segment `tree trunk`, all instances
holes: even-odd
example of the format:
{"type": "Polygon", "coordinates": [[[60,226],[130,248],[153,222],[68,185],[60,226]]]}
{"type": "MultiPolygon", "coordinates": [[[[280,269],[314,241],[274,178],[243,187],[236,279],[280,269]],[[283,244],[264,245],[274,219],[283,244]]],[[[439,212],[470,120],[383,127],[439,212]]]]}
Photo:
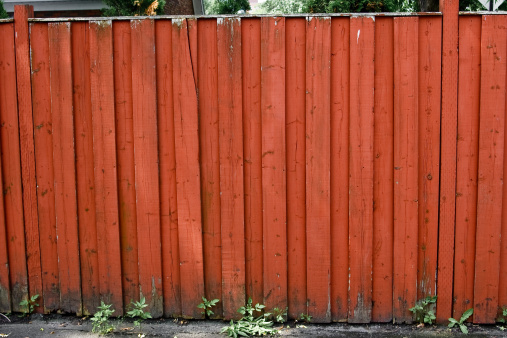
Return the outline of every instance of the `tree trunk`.
{"type": "Polygon", "coordinates": [[[438,12],[439,10],[439,0],[419,0],[420,11],[423,12],[438,12]]]}

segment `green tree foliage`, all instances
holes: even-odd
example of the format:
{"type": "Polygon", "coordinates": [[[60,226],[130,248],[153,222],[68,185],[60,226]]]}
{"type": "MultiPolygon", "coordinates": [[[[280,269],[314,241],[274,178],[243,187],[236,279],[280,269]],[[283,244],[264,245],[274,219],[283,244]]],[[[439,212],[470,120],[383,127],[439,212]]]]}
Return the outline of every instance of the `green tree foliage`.
{"type": "Polygon", "coordinates": [[[104,0],[104,3],[110,7],[103,9],[103,16],[148,16],[164,14],[165,0],[104,0]]]}
{"type": "Polygon", "coordinates": [[[0,19],[3,19],[8,18],[8,15],[5,9],[4,10],[3,2],[4,1],[0,0],[0,19]]]}
{"type": "Polygon", "coordinates": [[[250,4],[248,0],[204,0],[205,13],[209,15],[218,14],[236,14],[243,9],[245,12],[251,9],[250,4]]]}

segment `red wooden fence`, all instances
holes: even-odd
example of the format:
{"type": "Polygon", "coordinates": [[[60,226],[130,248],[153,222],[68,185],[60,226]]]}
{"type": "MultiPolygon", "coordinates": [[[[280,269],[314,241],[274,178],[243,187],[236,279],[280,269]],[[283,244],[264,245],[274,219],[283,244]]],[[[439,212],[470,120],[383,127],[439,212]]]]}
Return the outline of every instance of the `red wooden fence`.
{"type": "Polygon", "coordinates": [[[203,318],[197,306],[203,296],[222,300],[215,311],[217,318],[238,317],[236,310],[250,297],[270,308],[287,308],[291,319],[308,312],[315,322],[412,322],[409,308],[426,295],[439,295],[437,315],[441,322],[474,306],[474,323],[493,323],[507,300],[507,211],[507,187],[502,184],[507,165],[505,124],[507,67],[507,15],[464,15],[459,18],[459,57],[453,47],[452,31],[440,14],[413,16],[347,16],[93,19],[61,20],[28,19],[31,9],[19,6],[14,20],[0,20],[0,122],[2,190],[0,208],[0,312],[21,311],[20,301],[31,295],[40,294],[40,312],[61,310],[79,315],[93,313],[101,301],[113,304],[117,316],[142,295],[146,297],[151,315],[203,318]]]}

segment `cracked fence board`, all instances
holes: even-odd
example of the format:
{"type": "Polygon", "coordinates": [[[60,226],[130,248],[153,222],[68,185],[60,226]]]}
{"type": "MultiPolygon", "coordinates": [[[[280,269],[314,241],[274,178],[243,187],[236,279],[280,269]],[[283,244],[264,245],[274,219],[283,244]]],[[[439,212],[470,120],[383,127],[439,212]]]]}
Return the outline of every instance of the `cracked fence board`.
{"type": "Polygon", "coordinates": [[[440,114],[441,48],[438,42],[441,38],[441,20],[437,18],[425,17],[419,19],[419,64],[418,68],[419,76],[419,153],[419,180],[418,263],[418,279],[417,300],[427,297],[437,295],[436,284],[438,240],[439,177],[440,147],[440,114]]]}
{"type": "Polygon", "coordinates": [[[507,36],[506,16],[482,16],[481,48],[481,80],[480,103],[478,189],[475,270],[474,303],[474,310],[473,319],[474,323],[494,323],[497,316],[501,240],[499,235],[501,231],[502,209],[502,191],[504,156],[504,134],[506,95],[505,96],[506,78],[507,36]]]}
{"type": "Polygon", "coordinates": [[[2,47],[0,51],[0,95],[0,128],[3,180],[4,207],[7,236],[9,262],[12,311],[21,312],[27,310],[18,303],[27,298],[28,288],[25,248],[25,242],[21,178],[20,151],[16,86],[16,78],[13,23],[0,24],[0,36],[2,36],[2,47]]]}
{"type": "Polygon", "coordinates": [[[228,319],[241,317],[236,310],[245,304],[245,271],[244,226],[243,149],[242,109],[242,96],[241,73],[242,69],[241,52],[241,22],[239,18],[226,18],[218,20],[217,29],[218,57],[218,89],[219,147],[220,169],[220,186],[221,196],[220,200],[222,232],[222,297],[224,318],[228,319]]]}
{"type": "Polygon", "coordinates": [[[100,303],[100,296],[97,239],[96,216],[94,186],[93,133],[91,103],[90,44],[89,46],[90,35],[88,22],[77,22],[72,24],[71,30],[72,44],[73,100],[75,137],[76,167],[77,195],[79,230],[79,243],[81,270],[81,287],[83,306],[83,314],[88,315],[95,312],[100,303]]]}
{"type": "Polygon", "coordinates": [[[349,253],[349,310],[348,321],[354,323],[366,323],[371,321],[372,293],[372,255],[373,233],[373,151],[374,129],[374,45],[375,21],[373,17],[350,18],[350,91],[349,142],[349,253]]]}
{"type": "Polygon", "coordinates": [[[331,316],[333,321],[343,322],[348,320],[349,258],[349,133],[350,72],[350,18],[332,18],[331,29],[332,29],[331,64],[331,115],[330,119],[331,127],[331,175],[330,179],[331,193],[330,197],[331,242],[331,316]]]}
{"type": "MultiPolygon", "coordinates": [[[[203,58],[199,58],[198,63],[199,109],[199,130],[201,173],[201,194],[203,230],[204,276],[205,284],[205,297],[209,300],[222,298],[221,224],[220,205],[220,177],[219,144],[218,101],[217,21],[213,19],[198,21],[198,50],[200,55],[207,55],[203,58]]],[[[223,302],[218,302],[213,309],[213,318],[222,318],[222,306],[223,302]]]]}
{"type": "Polygon", "coordinates": [[[331,19],[327,17],[308,17],[306,27],[307,43],[306,48],[306,210],[307,232],[307,284],[308,314],[312,316],[312,321],[319,323],[331,322],[330,285],[331,256],[330,237],[330,68],[331,46],[331,19]]]}
{"type": "Polygon", "coordinates": [[[159,317],[163,314],[162,273],[160,227],[160,208],[159,185],[157,112],[156,85],[155,25],[154,20],[131,20],[132,62],[133,112],[134,138],[135,176],[136,188],[137,224],[140,294],[145,297],[148,308],[154,318],[159,317]]]}
{"type": "Polygon", "coordinates": [[[81,297],[81,286],[79,256],[77,213],[74,137],[74,121],[72,101],[71,36],[70,23],[52,23],[48,25],[51,98],[51,104],[53,143],[54,180],[55,198],[56,226],[60,288],[60,309],[69,312],[81,314],[82,310],[81,297]]]}
{"type": "Polygon", "coordinates": [[[474,297],[474,287],[477,213],[477,180],[479,137],[481,51],[480,47],[481,16],[461,17],[459,21],[459,47],[460,51],[459,58],[458,121],[456,191],[456,210],[460,211],[456,216],[453,298],[453,318],[460,318],[463,313],[472,306],[474,297]]]}
{"type": "Polygon", "coordinates": [[[285,35],[286,47],[285,98],[286,110],[285,114],[286,136],[286,175],[287,185],[286,189],[287,217],[287,238],[288,298],[288,318],[298,318],[301,313],[307,314],[307,290],[306,234],[305,179],[306,168],[305,163],[305,108],[306,34],[306,20],[302,18],[287,18],[285,25],[286,31],[285,35]]]}
{"type": "Polygon", "coordinates": [[[94,173],[94,187],[96,211],[97,237],[97,245],[98,249],[100,297],[105,303],[112,304],[115,310],[115,315],[123,315],[123,304],[121,288],[121,268],[117,196],[114,108],[113,56],[112,33],[111,21],[99,22],[91,21],[90,26],[91,99],[92,103],[93,141],[94,173]]]}
{"type": "Polygon", "coordinates": [[[417,294],[416,290],[417,278],[418,210],[418,45],[413,42],[418,41],[418,17],[394,18],[394,96],[394,215],[393,300],[393,319],[398,323],[411,323],[412,315],[409,309],[415,305],[417,294]]]}
{"type": "Polygon", "coordinates": [[[373,232],[373,244],[372,317],[373,322],[387,322],[392,321],[393,313],[393,184],[393,137],[394,81],[393,77],[394,65],[394,32],[393,18],[376,18],[375,29],[375,60],[374,129],[374,185],[373,232]]]}
{"type": "Polygon", "coordinates": [[[263,286],[263,228],[262,221],[263,217],[262,210],[262,151],[261,108],[261,88],[260,84],[261,78],[261,26],[261,20],[257,18],[243,18],[241,23],[242,33],[242,40],[249,43],[242,43],[242,59],[243,91],[242,95],[243,109],[244,188],[245,220],[245,270],[246,296],[252,299],[254,304],[263,302],[264,295],[263,286]]]}
{"type": "Polygon", "coordinates": [[[190,45],[188,35],[187,23],[185,19],[173,19],[172,26],[173,76],[174,116],[176,168],[178,223],[182,310],[182,315],[194,318],[203,318],[201,311],[195,306],[201,302],[201,298],[204,292],[202,237],[199,156],[198,123],[198,108],[197,97],[192,60],[190,53],[190,45]]]}
{"type": "Polygon", "coordinates": [[[60,296],[56,226],[53,159],[53,142],[50,91],[49,46],[48,33],[48,25],[44,23],[31,24],[30,30],[31,34],[32,90],[34,133],[34,142],[36,163],[38,211],[40,238],[40,245],[45,249],[41,251],[41,261],[44,304],[44,312],[54,311],[60,308],[60,296]]]}
{"type": "Polygon", "coordinates": [[[286,213],[286,166],[285,131],[285,18],[269,18],[261,18],[261,102],[262,136],[262,181],[263,213],[264,293],[264,304],[269,312],[274,308],[283,309],[287,308],[287,236],[286,213]]]}
{"type": "Polygon", "coordinates": [[[139,274],[137,228],[134,149],[132,73],[131,36],[130,21],[113,21],[114,89],[114,95],[116,123],[116,141],[118,201],[121,261],[121,269],[123,293],[123,304],[127,305],[132,301],[139,301],[139,274]]]}
{"type": "Polygon", "coordinates": [[[174,129],[173,80],[172,45],[172,37],[171,22],[165,20],[155,22],[156,35],[157,65],[157,98],[159,149],[160,201],[162,252],[162,262],[164,309],[164,315],[168,317],[181,315],[180,272],[179,266],[178,221],[176,185],[176,170],[174,129]]]}

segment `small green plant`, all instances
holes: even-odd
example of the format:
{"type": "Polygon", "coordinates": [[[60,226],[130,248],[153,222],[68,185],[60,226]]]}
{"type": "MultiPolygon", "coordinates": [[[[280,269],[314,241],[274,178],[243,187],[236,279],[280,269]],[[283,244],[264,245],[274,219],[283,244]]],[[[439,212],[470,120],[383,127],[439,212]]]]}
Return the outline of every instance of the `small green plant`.
{"type": "Polygon", "coordinates": [[[35,308],[35,306],[39,306],[37,299],[39,298],[39,294],[38,294],[30,296],[30,299],[26,299],[22,300],[19,304],[21,306],[26,307],[26,312],[25,310],[24,315],[28,314],[32,314],[35,308]]]}
{"type": "Polygon", "coordinates": [[[98,310],[91,319],[93,323],[92,332],[101,334],[102,335],[106,335],[114,331],[115,326],[110,323],[109,318],[116,311],[112,308],[111,310],[112,304],[106,304],[101,300],[101,304],[98,308],[98,310]]]}
{"type": "Polygon", "coordinates": [[[312,316],[310,315],[306,315],[308,314],[301,313],[299,317],[296,321],[299,321],[309,323],[311,322],[312,316]]]}
{"type": "Polygon", "coordinates": [[[503,306],[505,307],[502,307],[502,314],[500,318],[498,318],[498,322],[502,323],[506,323],[507,321],[507,307],[503,306]]]}
{"type": "Polygon", "coordinates": [[[211,309],[219,302],[219,299],[208,300],[204,297],[202,297],[203,302],[198,305],[197,307],[203,309],[203,310],[202,314],[206,314],[204,315],[208,318],[215,314],[214,313],[211,309]]]}
{"type": "Polygon", "coordinates": [[[458,321],[453,318],[449,318],[449,322],[448,326],[449,328],[453,328],[454,326],[458,325],[463,334],[468,334],[468,330],[465,324],[464,323],[473,313],[473,308],[470,308],[464,312],[459,321],[458,321]]]}
{"type": "Polygon", "coordinates": [[[221,331],[221,333],[225,333],[230,337],[236,338],[239,336],[249,337],[247,336],[256,336],[273,335],[279,331],[273,327],[273,322],[268,319],[271,315],[270,313],[261,314],[257,317],[255,317],[254,312],[261,313],[265,307],[264,305],[257,303],[254,307],[252,304],[252,299],[249,297],[247,304],[239,309],[238,312],[244,316],[238,321],[231,320],[230,325],[225,327],[221,331]]]}
{"type": "Polygon", "coordinates": [[[275,307],[271,312],[271,318],[273,318],[274,322],[278,323],[282,323],[282,324],[286,321],[287,313],[288,308],[285,308],[285,310],[275,307]]]}
{"type": "Polygon", "coordinates": [[[149,312],[145,312],[144,307],[145,309],[148,305],[146,303],[145,297],[141,297],[140,301],[136,302],[132,301],[131,302],[130,306],[131,310],[127,312],[127,316],[134,319],[134,326],[139,328],[140,330],[141,328],[141,324],[144,320],[152,318],[151,313],[149,312]]]}
{"type": "Polygon", "coordinates": [[[414,315],[417,322],[431,325],[436,318],[434,308],[437,298],[436,294],[435,296],[428,296],[421,300],[417,301],[414,307],[409,309],[414,315]]]}

